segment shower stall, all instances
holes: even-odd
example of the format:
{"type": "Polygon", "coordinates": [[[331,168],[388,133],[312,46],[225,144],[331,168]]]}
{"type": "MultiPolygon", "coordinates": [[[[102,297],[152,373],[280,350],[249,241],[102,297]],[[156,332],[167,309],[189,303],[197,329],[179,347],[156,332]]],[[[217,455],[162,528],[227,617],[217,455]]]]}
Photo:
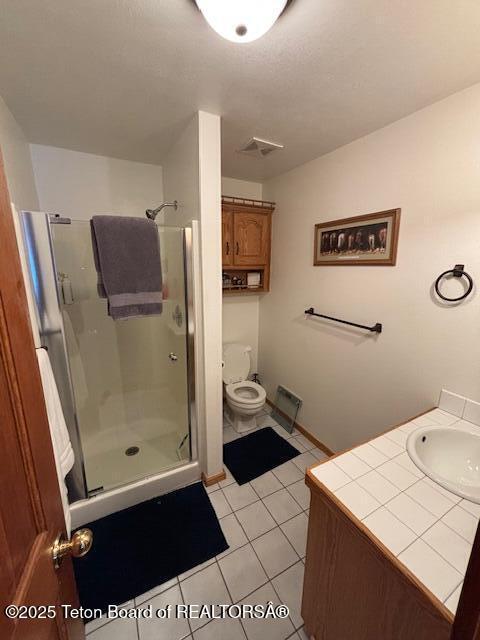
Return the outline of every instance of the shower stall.
{"type": "Polygon", "coordinates": [[[98,294],[89,220],[79,220],[39,213],[22,212],[22,231],[42,346],[48,350],[75,454],[75,464],[67,479],[74,525],[80,524],[191,482],[199,477],[195,416],[194,346],[194,320],[192,297],[192,229],[157,225],[163,280],[163,309],[161,315],[115,321],[107,314],[107,301],[98,294]]]}

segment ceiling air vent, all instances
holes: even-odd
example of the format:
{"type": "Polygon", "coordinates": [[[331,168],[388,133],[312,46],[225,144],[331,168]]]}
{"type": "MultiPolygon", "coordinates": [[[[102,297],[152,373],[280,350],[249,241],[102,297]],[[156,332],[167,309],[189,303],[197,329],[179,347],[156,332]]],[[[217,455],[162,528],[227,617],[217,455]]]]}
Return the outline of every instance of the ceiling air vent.
{"type": "Polygon", "coordinates": [[[273,152],[284,148],[284,145],[278,144],[265,140],[253,137],[241,148],[240,147],[239,152],[247,154],[259,158],[263,158],[269,155],[273,152]]]}

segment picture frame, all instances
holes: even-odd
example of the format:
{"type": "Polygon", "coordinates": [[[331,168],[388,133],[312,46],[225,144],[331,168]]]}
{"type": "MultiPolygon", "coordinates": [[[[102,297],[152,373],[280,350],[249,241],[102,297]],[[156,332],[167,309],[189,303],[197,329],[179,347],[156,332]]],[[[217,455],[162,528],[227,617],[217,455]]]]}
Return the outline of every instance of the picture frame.
{"type": "Polygon", "coordinates": [[[397,208],[388,210],[316,224],[314,236],[314,266],[394,266],[396,262],[398,243],[401,208],[397,208]]]}

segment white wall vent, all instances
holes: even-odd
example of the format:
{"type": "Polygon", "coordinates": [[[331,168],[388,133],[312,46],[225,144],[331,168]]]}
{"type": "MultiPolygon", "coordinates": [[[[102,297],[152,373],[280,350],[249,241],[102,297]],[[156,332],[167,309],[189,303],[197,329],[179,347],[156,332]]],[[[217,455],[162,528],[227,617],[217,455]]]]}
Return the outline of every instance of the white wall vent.
{"type": "Polygon", "coordinates": [[[237,151],[259,158],[263,158],[269,155],[273,152],[284,148],[284,145],[275,143],[255,137],[253,137],[242,147],[237,151]]]}

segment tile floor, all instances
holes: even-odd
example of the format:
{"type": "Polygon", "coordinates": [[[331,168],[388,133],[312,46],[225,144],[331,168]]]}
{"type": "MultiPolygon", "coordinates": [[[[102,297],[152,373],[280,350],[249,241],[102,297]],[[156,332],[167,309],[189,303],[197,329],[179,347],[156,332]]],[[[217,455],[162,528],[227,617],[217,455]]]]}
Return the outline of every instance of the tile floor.
{"type": "MultiPolygon", "coordinates": [[[[207,489],[230,548],[215,558],[136,598],[124,606],[141,608],[151,604],[154,609],[180,603],[265,604],[270,601],[287,605],[290,612],[289,618],[274,620],[154,620],[100,620],[87,624],[88,640],[267,640],[306,639],[300,612],[308,520],[309,492],[304,483],[305,467],[327,457],[298,432],[289,435],[266,411],[258,419],[258,428],[271,426],[301,451],[302,455],[282,465],[247,484],[239,486],[228,472],[225,480],[207,489]]],[[[229,424],[224,423],[224,441],[228,442],[240,437],[229,424]]]]}

